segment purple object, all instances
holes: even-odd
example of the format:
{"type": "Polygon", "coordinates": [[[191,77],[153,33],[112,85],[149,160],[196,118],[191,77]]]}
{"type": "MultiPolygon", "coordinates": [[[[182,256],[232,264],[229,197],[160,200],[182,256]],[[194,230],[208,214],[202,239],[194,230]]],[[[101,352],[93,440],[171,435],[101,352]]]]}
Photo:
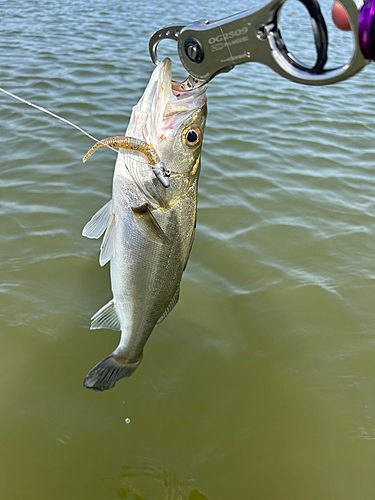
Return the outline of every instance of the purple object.
{"type": "Polygon", "coordinates": [[[365,58],[371,60],[375,60],[375,52],[374,48],[375,44],[375,40],[372,40],[374,35],[373,28],[375,9],[375,0],[366,0],[360,11],[358,21],[359,42],[361,50],[365,58]]]}

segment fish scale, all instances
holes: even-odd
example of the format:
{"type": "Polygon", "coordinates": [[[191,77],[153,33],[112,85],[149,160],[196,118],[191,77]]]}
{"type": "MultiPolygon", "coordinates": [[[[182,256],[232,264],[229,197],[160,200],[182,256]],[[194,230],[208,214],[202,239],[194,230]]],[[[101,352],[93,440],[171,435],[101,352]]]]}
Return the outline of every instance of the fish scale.
{"type": "Polygon", "coordinates": [[[156,324],[160,323],[171,311],[178,301],[181,278],[190,253],[195,230],[198,182],[202,141],[207,111],[205,88],[176,95],[172,92],[171,61],[165,58],[155,69],[139,103],[134,107],[126,135],[143,141],[153,147],[167,169],[171,171],[169,188],[158,181],[147,163],[141,159],[140,154],[119,149],[114,172],[112,201],[99,211],[84,228],[83,234],[91,238],[99,238],[105,230],[99,262],[103,265],[109,260],[113,299],[93,316],[91,328],[109,328],[122,330],[118,347],[91,370],[85,378],[83,386],[95,390],[102,391],[113,387],[120,378],[130,376],[142,360],[144,347],[156,324]]]}

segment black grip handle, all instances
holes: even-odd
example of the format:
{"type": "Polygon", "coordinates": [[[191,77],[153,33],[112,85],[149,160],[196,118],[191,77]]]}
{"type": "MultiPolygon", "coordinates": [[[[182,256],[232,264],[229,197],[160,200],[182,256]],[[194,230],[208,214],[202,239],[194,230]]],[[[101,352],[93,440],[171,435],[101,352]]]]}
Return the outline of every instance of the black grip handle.
{"type": "Polygon", "coordinates": [[[319,4],[317,0],[299,0],[304,4],[308,11],[311,17],[314,36],[316,45],[317,55],[317,60],[315,65],[308,71],[311,73],[316,74],[320,73],[323,69],[327,61],[328,43],[328,33],[326,24],[323,16],[321,12],[319,4]]]}

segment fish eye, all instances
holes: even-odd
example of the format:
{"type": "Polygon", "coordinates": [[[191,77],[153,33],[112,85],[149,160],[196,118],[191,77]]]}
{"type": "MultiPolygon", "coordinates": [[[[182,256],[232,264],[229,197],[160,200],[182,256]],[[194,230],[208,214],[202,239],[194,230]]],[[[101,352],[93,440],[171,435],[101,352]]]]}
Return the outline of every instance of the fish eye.
{"type": "Polygon", "coordinates": [[[197,127],[188,127],[183,131],[182,136],[182,140],[185,145],[189,148],[194,149],[201,144],[201,133],[199,128],[197,127]]]}

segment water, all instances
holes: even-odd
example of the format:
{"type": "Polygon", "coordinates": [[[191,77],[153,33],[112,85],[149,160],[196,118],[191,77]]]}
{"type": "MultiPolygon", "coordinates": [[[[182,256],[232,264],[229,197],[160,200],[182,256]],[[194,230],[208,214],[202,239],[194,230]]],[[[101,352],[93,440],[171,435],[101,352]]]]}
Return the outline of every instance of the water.
{"type": "MultiPolygon", "coordinates": [[[[375,284],[375,159],[374,154],[375,122],[374,66],[349,81],[325,89],[295,85],[258,65],[247,64],[215,79],[208,88],[209,114],[203,150],[197,233],[188,268],[184,275],[180,304],[148,340],[142,364],[134,375],[103,395],[83,389],[82,380],[90,368],[117,346],[117,332],[89,330],[89,317],[110,298],[109,271],[98,266],[98,242],[80,237],[82,226],[109,199],[115,154],[102,148],[85,166],[80,161],[93,142],[73,128],[1,94],[0,257],[0,400],[1,498],[12,500],[69,499],[225,500],[229,499],[280,500],[374,500],[375,378],[374,296],[375,284]]],[[[0,85],[72,121],[100,139],[124,132],[133,105],[139,100],[153,68],[148,55],[148,40],[154,30],[173,21],[223,17],[258,3],[236,1],[228,5],[210,1],[192,5],[187,2],[72,1],[68,2],[15,0],[1,3],[0,85]]],[[[286,40],[298,55],[313,60],[305,11],[298,1],[289,0],[283,18],[286,40]]],[[[342,60],[351,36],[333,32],[330,61],[342,60]]],[[[328,20],[331,1],[323,5],[328,20]]]]}

